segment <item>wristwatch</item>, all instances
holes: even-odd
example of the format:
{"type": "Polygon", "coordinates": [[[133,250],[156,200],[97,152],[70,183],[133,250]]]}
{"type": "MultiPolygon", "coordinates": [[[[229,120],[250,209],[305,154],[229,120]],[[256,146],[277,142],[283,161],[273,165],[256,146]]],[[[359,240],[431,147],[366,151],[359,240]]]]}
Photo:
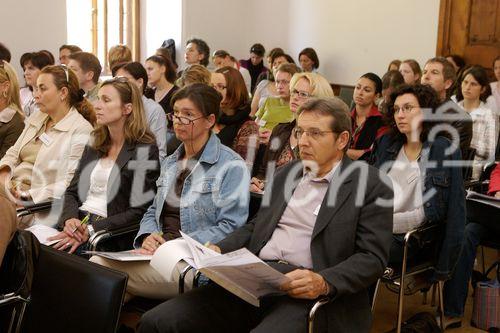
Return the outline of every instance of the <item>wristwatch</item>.
{"type": "Polygon", "coordinates": [[[89,234],[89,238],[90,238],[96,233],[92,225],[88,224],[87,227],[88,232],[89,234]]]}

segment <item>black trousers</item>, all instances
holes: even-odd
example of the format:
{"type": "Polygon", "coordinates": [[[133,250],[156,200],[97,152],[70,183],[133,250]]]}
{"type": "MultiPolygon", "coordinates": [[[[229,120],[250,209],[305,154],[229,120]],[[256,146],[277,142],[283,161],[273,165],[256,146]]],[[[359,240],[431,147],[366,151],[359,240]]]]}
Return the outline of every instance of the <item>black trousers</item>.
{"type": "Polygon", "coordinates": [[[289,333],[298,332],[302,333],[306,331],[308,313],[315,301],[294,299],[288,296],[272,296],[262,299],[260,308],[253,306],[215,284],[211,284],[195,289],[163,303],[144,314],[139,323],[138,332],[142,333],[151,332],[251,332],[275,333],[284,332],[289,333]]]}

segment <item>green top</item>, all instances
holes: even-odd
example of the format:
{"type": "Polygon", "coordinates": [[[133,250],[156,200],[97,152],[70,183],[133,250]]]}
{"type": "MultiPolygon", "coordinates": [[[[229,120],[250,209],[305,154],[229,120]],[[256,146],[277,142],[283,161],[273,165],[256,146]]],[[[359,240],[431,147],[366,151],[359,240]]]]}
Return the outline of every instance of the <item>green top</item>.
{"type": "Polygon", "coordinates": [[[264,128],[272,130],[277,124],[282,123],[288,123],[294,120],[294,115],[291,111],[289,105],[284,102],[281,98],[277,97],[268,97],[265,102],[263,106],[259,109],[255,115],[259,120],[257,122],[260,128],[264,128]]]}

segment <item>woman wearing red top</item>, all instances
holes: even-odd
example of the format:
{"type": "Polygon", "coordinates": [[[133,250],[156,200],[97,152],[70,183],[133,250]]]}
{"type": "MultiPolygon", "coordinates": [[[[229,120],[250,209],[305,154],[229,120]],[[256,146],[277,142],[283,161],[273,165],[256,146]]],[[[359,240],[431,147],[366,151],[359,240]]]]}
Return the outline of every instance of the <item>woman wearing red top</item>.
{"type": "Polygon", "coordinates": [[[358,81],[354,89],[353,98],[355,105],[351,112],[352,126],[352,133],[353,137],[351,142],[350,149],[348,149],[347,154],[351,159],[355,160],[359,159],[362,155],[371,150],[373,144],[375,140],[385,133],[387,129],[383,122],[383,117],[376,105],[376,100],[380,97],[382,89],[382,81],[375,73],[365,73],[358,81]]]}

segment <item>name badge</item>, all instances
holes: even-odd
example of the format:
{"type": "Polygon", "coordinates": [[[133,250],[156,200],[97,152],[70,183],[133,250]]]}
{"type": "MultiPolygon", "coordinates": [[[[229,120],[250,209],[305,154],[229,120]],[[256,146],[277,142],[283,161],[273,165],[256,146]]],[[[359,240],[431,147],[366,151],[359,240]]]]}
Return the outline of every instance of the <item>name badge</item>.
{"type": "Polygon", "coordinates": [[[40,135],[39,138],[41,140],[44,145],[49,146],[52,142],[53,141],[52,138],[45,133],[44,133],[40,135]]]}
{"type": "Polygon", "coordinates": [[[317,206],[313,213],[316,217],[319,213],[321,206],[321,204],[317,206]]]}
{"type": "Polygon", "coordinates": [[[262,119],[259,119],[258,123],[259,127],[264,127],[266,124],[268,122],[262,119]]]}

